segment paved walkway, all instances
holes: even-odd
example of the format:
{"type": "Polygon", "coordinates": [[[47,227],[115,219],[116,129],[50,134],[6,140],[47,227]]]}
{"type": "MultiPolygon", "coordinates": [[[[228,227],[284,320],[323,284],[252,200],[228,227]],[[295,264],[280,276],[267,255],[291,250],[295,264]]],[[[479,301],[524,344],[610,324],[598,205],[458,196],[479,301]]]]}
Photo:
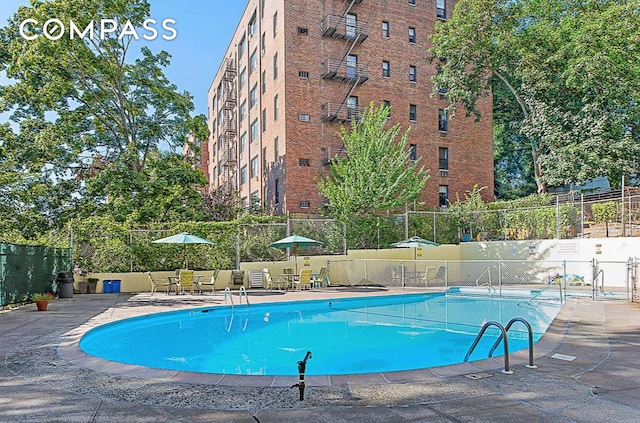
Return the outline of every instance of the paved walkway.
{"type": "MultiPolygon", "coordinates": [[[[250,422],[306,422],[392,423],[400,422],[640,422],[640,305],[627,303],[572,300],[565,305],[541,341],[536,344],[536,369],[526,369],[526,354],[512,354],[512,375],[501,374],[502,360],[485,360],[473,363],[412,372],[399,372],[393,382],[374,374],[353,379],[330,378],[325,381],[308,377],[306,400],[299,402],[297,390],[288,389],[288,380],[266,386],[247,377],[214,382],[183,373],[168,374],[164,371],[114,364],[87,357],[77,349],[77,340],[88,327],[123,317],[177,308],[220,304],[222,298],[202,295],[176,297],[119,294],[85,295],[52,301],[47,312],[37,312],[33,304],[0,313],[0,357],[4,358],[0,371],[0,422],[250,422]],[[572,361],[551,358],[556,353],[577,357],[572,361]],[[470,373],[485,375],[479,379],[464,377],[470,373]]],[[[253,302],[352,294],[325,291],[321,293],[289,293],[250,297],[253,302]]]]}

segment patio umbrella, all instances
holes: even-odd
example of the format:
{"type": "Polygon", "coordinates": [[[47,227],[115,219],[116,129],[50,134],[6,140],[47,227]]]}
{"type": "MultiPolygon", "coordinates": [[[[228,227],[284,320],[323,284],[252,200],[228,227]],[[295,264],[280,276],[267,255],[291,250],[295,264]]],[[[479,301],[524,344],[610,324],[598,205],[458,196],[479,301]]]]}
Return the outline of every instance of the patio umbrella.
{"type": "Polygon", "coordinates": [[[288,248],[293,247],[294,251],[295,272],[297,275],[297,247],[301,247],[322,245],[322,242],[311,239],[301,236],[296,235],[292,235],[272,243],[269,246],[277,248],[288,248]]]}
{"type": "Polygon", "coordinates": [[[187,244],[215,244],[215,243],[200,237],[191,234],[186,232],[174,235],[164,238],[152,241],[154,243],[173,243],[184,244],[185,269],[188,269],[187,252],[187,244]]]}
{"type": "Polygon", "coordinates": [[[413,274],[416,275],[416,270],[417,248],[432,247],[436,247],[441,244],[432,241],[426,240],[417,236],[413,236],[405,240],[391,244],[392,247],[399,248],[414,248],[413,274]]]}

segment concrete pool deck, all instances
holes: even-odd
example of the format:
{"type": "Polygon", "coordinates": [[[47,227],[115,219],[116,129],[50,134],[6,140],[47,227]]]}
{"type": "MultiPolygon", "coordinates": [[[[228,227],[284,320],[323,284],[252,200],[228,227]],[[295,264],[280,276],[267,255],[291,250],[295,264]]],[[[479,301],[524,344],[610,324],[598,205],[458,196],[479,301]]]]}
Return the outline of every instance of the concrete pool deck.
{"type": "MultiPolygon", "coordinates": [[[[0,422],[311,422],[603,422],[640,422],[640,305],[623,302],[608,302],[580,299],[567,302],[535,349],[537,369],[526,369],[526,351],[510,355],[513,375],[502,375],[503,362],[501,358],[423,370],[354,376],[308,377],[305,401],[298,401],[298,390],[288,388],[298,377],[235,376],[209,375],[152,369],[109,362],[86,355],[76,347],[80,336],[91,327],[122,318],[181,308],[211,306],[224,303],[220,295],[168,296],[143,294],[87,294],[52,301],[47,312],[37,312],[34,304],[0,312],[0,351],[3,361],[0,371],[0,422]],[[576,357],[572,362],[554,357],[563,358],[576,357]]],[[[333,290],[298,292],[249,293],[251,302],[333,298],[400,292],[391,290],[368,293],[333,290]]]]}

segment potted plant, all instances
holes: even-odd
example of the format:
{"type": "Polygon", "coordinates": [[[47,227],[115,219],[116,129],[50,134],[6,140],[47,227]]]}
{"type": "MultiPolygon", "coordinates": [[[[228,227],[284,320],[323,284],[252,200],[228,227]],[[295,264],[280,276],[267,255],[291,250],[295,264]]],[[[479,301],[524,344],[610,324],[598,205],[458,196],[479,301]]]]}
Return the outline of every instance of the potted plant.
{"type": "Polygon", "coordinates": [[[87,271],[86,269],[77,267],[74,269],[74,273],[77,273],[81,275],[82,279],[78,284],[79,288],[79,292],[82,294],[89,293],[89,285],[86,279],[87,271]]]}
{"type": "Polygon", "coordinates": [[[49,292],[45,293],[35,293],[31,295],[31,298],[36,304],[38,311],[46,311],[48,306],[49,301],[54,298],[53,294],[49,292]]]}
{"type": "Polygon", "coordinates": [[[94,294],[96,293],[97,284],[99,280],[99,279],[94,277],[91,277],[87,278],[88,283],[89,293],[94,294]]]}

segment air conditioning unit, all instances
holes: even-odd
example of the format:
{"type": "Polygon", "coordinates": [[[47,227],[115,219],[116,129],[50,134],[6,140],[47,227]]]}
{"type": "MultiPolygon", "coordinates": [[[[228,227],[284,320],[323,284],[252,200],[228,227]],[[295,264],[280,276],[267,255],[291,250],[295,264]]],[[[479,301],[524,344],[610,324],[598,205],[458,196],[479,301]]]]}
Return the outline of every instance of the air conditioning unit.
{"type": "Polygon", "coordinates": [[[439,172],[440,172],[440,176],[443,177],[447,177],[449,172],[449,171],[444,169],[440,169],[439,172]]]}

